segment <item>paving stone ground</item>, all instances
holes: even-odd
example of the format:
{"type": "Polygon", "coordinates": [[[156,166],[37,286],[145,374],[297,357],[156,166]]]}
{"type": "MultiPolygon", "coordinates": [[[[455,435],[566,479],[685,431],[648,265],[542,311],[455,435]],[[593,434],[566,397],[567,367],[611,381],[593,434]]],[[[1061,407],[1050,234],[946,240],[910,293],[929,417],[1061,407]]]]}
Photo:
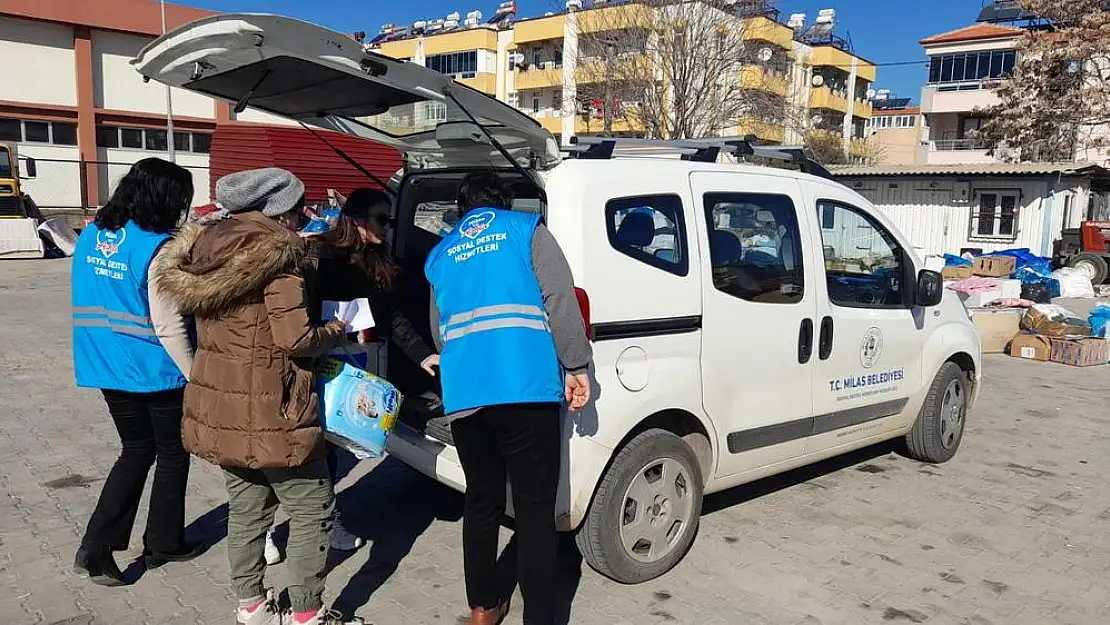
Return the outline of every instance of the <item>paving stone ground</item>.
{"type": "MultiPolygon", "coordinates": [[[[611,583],[581,565],[569,544],[563,553],[560,587],[570,623],[640,625],[662,623],[773,625],[953,624],[964,625],[1103,625],[1110,622],[1110,525],[1108,369],[1081,370],[991,356],[986,362],[986,382],[958,458],[944,466],[924,466],[878,449],[709,498],[698,541],[684,562],[664,578],[634,588],[611,583]]],[[[73,388],[69,344],[68,264],[64,261],[0,262],[0,601],[0,625],[233,624],[223,541],[194,563],[166,566],[121,589],[101,589],[69,571],[81,532],[119,445],[99,395],[73,388]]],[[[457,624],[464,611],[460,545],[461,497],[393,461],[359,464],[342,483],[341,504],[350,526],[371,540],[370,546],[338,562],[328,581],[328,599],[378,625],[457,624]]],[[[226,513],[222,482],[211,466],[194,462],[187,507],[193,535],[220,538],[226,513]]],[[[284,583],[283,566],[271,571],[275,583],[284,583]]],[[[136,556],[135,550],[121,555],[124,565],[136,556]]]]}

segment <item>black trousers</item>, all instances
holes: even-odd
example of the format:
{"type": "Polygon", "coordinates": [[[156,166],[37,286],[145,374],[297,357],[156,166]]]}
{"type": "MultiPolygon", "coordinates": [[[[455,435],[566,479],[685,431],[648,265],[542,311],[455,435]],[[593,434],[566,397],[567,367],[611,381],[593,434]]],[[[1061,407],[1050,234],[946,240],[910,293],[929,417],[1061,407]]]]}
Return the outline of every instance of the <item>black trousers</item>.
{"type": "Polygon", "coordinates": [[[115,550],[123,550],[128,547],[138,508],[150,467],[155,466],[147,523],[143,539],[144,547],[158,553],[175,553],[184,547],[184,506],[190,459],[182,444],[181,433],[183,389],[144,394],[104,390],[103,394],[121,441],[122,449],[104,484],[99,500],[88,524],[82,544],[91,550],[107,546],[115,550]]]}
{"type": "Polygon", "coordinates": [[[559,482],[561,451],[560,405],[555,404],[491,406],[452,423],[453,437],[467,482],[463,524],[464,567],[468,602],[472,608],[494,609],[507,598],[497,572],[498,540],[501,522],[506,510],[506,478],[512,487],[518,555],[517,570],[524,606],[524,624],[529,625],[553,625],[558,543],[555,522],[556,496],[559,482]]]}

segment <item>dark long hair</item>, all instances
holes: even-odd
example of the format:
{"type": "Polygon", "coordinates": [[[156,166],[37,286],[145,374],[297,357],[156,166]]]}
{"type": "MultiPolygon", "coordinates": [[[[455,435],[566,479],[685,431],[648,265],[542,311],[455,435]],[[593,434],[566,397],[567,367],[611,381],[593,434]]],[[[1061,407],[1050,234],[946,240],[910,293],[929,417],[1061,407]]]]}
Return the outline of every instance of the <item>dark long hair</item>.
{"type": "Polygon", "coordinates": [[[187,170],[177,165],[158,158],[148,158],[136,162],[119,183],[111,198],[98,212],[95,221],[97,227],[113,231],[121,229],[130,219],[144,230],[165,234],[174,228],[192,203],[194,191],[192,176],[187,170]]]}
{"type": "Polygon", "coordinates": [[[368,188],[360,188],[351,193],[343,207],[338,223],[328,237],[328,245],[337,253],[347,255],[351,264],[359,268],[379,290],[385,293],[391,292],[399,272],[399,267],[390,254],[386,244],[368,244],[364,242],[358,228],[359,224],[384,238],[385,227],[389,222],[390,197],[382,191],[368,188]]]}

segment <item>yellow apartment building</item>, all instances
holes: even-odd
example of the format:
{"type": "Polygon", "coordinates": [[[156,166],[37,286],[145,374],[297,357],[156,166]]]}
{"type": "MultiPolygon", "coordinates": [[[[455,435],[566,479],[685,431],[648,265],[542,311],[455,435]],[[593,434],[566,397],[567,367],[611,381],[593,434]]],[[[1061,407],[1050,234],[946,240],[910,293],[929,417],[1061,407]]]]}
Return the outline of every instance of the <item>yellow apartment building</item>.
{"type": "MultiPolygon", "coordinates": [[[[581,0],[567,0],[565,11],[517,20],[515,2],[504,2],[487,22],[477,10],[464,16],[456,12],[441,20],[419,21],[407,26],[385,25],[368,46],[384,55],[427,66],[524,111],[566,143],[574,136],[603,134],[603,102],[596,99],[597,85],[602,79],[593,42],[616,27],[631,29],[653,18],[652,9],[633,0],[622,2],[595,1],[584,7],[581,0]]],[[[761,100],[775,103],[775,111],[757,118],[742,118],[735,127],[720,132],[727,136],[754,135],[763,144],[801,144],[814,133],[832,135],[843,141],[845,153],[860,159],[866,154],[866,129],[873,112],[867,94],[876,77],[876,66],[852,51],[850,42],[833,34],[835,11],[821,10],[815,23],[807,25],[805,14],[794,14],[784,23],[776,10],[758,0],[746,0],[734,16],[745,45],[738,82],[743,89],[765,92],[761,100]]],[[[613,135],[645,136],[644,125],[623,116],[611,115],[613,135]]],[[[630,50],[624,62],[650,65],[654,62],[647,50],[630,50]]]]}

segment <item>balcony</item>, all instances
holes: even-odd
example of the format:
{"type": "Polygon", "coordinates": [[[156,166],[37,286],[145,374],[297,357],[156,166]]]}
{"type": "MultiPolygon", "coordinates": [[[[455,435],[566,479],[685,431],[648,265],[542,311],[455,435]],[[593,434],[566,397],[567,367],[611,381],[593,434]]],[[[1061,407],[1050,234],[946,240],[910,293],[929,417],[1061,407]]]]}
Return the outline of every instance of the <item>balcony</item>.
{"type": "Polygon", "coordinates": [[[762,141],[769,143],[780,144],[785,141],[786,130],[784,125],[750,118],[744,118],[737,128],[737,134],[742,137],[749,135],[753,135],[762,141]]]}
{"type": "MultiPolygon", "coordinates": [[[[576,116],[575,123],[575,134],[588,136],[595,135],[600,135],[604,133],[604,119],[594,118],[585,119],[581,116],[576,116]]],[[[563,134],[563,125],[564,117],[555,115],[549,111],[536,114],[528,114],[534,119],[545,129],[554,134],[559,135],[563,134]]],[[[642,126],[626,118],[613,119],[612,126],[612,132],[622,134],[642,134],[642,126]]]]}
{"type": "Polygon", "coordinates": [[[497,82],[495,74],[487,73],[480,73],[471,78],[463,78],[457,79],[457,82],[474,89],[490,95],[495,95],[497,90],[497,82]]]}
{"type": "Polygon", "coordinates": [[[998,159],[988,153],[984,144],[979,139],[948,139],[927,141],[922,144],[920,154],[927,164],[963,164],[968,163],[975,164],[999,162],[998,159]]]}
{"type": "Polygon", "coordinates": [[[575,73],[575,79],[578,84],[594,84],[605,82],[609,76],[624,80],[646,80],[655,73],[651,58],[642,53],[630,53],[617,58],[610,66],[606,68],[607,61],[596,58],[580,58],[575,73]]]}
{"type": "Polygon", "coordinates": [[[556,40],[563,39],[566,16],[561,14],[553,16],[519,21],[514,24],[514,42],[519,45],[525,43],[556,40]]]}
{"type": "Polygon", "coordinates": [[[630,3],[603,7],[594,8],[577,12],[578,29],[581,34],[588,34],[647,27],[656,19],[653,10],[641,4],[630,3]]]}
{"type": "Polygon", "coordinates": [[[550,65],[542,67],[531,67],[528,71],[514,70],[514,90],[519,91],[550,88],[563,85],[563,67],[550,65]]]}
{"type": "Polygon", "coordinates": [[[789,85],[786,77],[767,72],[760,65],[749,65],[741,68],[740,88],[773,93],[785,97],[789,91],[789,85]]]}
{"type": "Polygon", "coordinates": [[[853,115],[858,118],[869,119],[873,116],[873,109],[872,104],[868,101],[858,101],[858,100],[853,103],[853,115]]]}
{"type": "Polygon", "coordinates": [[[852,156],[865,158],[871,156],[873,152],[871,144],[869,140],[864,138],[853,138],[850,142],[849,154],[852,156]]]}
{"type": "Polygon", "coordinates": [[[809,107],[812,109],[827,109],[847,114],[849,112],[848,101],[845,97],[840,96],[827,87],[818,87],[813,89],[810,96],[809,107]]]}
{"type": "Polygon", "coordinates": [[[982,108],[989,108],[999,103],[999,99],[993,90],[984,88],[984,85],[994,84],[975,81],[968,83],[951,83],[940,85],[935,84],[929,85],[922,89],[922,100],[921,109],[924,114],[945,113],[960,113],[969,112],[982,108]]]}
{"type": "Polygon", "coordinates": [[[871,63],[830,45],[822,45],[814,48],[810,61],[814,67],[835,67],[849,74],[855,62],[857,77],[869,82],[874,82],[876,78],[876,66],[871,63]]]}
{"type": "Polygon", "coordinates": [[[742,38],[747,41],[755,40],[760,41],[766,41],[788,50],[792,48],[793,37],[794,33],[792,29],[767,17],[760,16],[746,19],[743,27],[742,38]]]}

